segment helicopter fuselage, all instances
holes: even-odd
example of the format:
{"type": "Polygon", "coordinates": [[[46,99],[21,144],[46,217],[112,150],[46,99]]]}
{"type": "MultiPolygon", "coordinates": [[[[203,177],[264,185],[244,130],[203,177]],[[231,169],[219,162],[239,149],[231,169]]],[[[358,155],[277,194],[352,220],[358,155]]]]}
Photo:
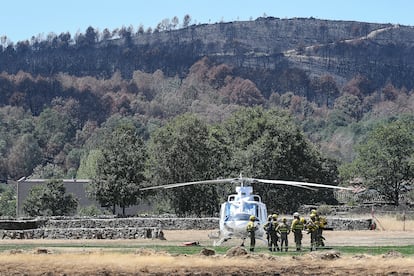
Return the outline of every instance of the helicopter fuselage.
{"type": "Polygon", "coordinates": [[[251,216],[255,216],[256,234],[257,239],[263,239],[265,233],[263,227],[267,219],[267,212],[266,205],[261,200],[260,196],[252,194],[253,190],[251,186],[242,186],[240,187],[236,187],[237,194],[235,194],[228,196],[228,200],[221,205],[220,216],[220,239],[216,244],[218,245],[227,240],[233,238],[238,238],[245,239],[248,235],[246,228],[251,216]]]}

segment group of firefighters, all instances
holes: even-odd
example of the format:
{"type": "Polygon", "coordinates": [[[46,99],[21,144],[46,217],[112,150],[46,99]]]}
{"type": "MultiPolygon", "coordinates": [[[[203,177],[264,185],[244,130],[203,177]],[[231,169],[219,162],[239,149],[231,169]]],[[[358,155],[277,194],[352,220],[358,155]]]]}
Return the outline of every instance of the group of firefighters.
{"type": "MultiPolygon", "coordinates": [[[[310,250],[312,251],[324,245],[324,238],[322,235],[323,230],[327,224],[326,218],[319,215],[316,209],[312,209],[308,220],[300,216],[298,212],[293,213],[293,220],[290,226],[288,225],[286,217],[283,217],[279,222],[277,214],[269,215],[267,223],[263,226],[267,236],[268,246],[269,251],[288,251],[288,235],[291,231],[294,235],[294,239],[296,246],[296,251],[302,251],[302,246],[303,232],[305,229],[310,236],[310,250]],[[279,245],[279,240],[280,242],[280,248],[279,245]]],[[[256,217],[252,215],[246,229],[249,234],[250,240],[250,251],[254,252],[255,244],[255,232],[258,226],[254,224],[256,217]]]]}

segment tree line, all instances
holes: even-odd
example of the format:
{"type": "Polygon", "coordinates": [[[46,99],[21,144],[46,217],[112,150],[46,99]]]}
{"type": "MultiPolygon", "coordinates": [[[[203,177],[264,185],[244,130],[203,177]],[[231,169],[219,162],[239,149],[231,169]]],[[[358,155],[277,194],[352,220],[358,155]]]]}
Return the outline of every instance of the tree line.
{"type": "MultiPolygon", "coordinates": [[[[336,183],[337,171],[335,162],[323,156],[306,138],[300,129],[286,112],[279,110],[265,110],[257,106],[256,108],[242,108],[227,120],[220,124],[209,124],[193,114],[180,115],[150,134],[150,138],[145,143],[139,128],[130,123],[120,123],[113,131],[106,134],[95,151],[91,151],[90,155],[99,156],[91,159],[81,165],[88,169],[79,168],[85,174],[78,177],[90,177],[92,181],[88,188],[88,195],[114,212],[117,205],[123,209],[149,199],[154,205],[156,210],[161,210],[183,216],[193,215],[198,216],[212,216],[217,214],[220,203],[227,198],[228,194],[235,192],[232,184],[218,185],[206,185],[183,187],[166,191],[146,192],[139,190],[144,187],[173,183],[211,179],[234,177],[241,172],[245,175],[261,178],[306,181],[326,183],[336,183]]],[[[292,187],[267,186],[262,184],[254,184],[255,191],[260,194],[270,209],[285,212],[294,210],[304,203],[335,203],[332,191],[310,191],[292,187]]]]}
{"type": "MultiPolygon", "coordinates": [[[[124,208],[150,200],[156,212],[171,213],[181,216],[216,216],[220,205],[234,189],[233,184],[187,186],[173,189],[150,192],[139,190],[145,187],[174,183],[233,177],[239,173],[259,178],[303,181],[335,184],[363,176],[365,188],[374,188],[390,202],[399,205],[401,193],[414,179],[414,121],[412,115],[380,124],[367,136],[367,142],[359,145],[357,158],[351,163],[340,166],[340,173],[338,173],[338,163],[331,159],[324,157],[305,137],[302,132],[287,113],[277,109],[267,110],[258,107],[241,109],[220,125],[210,125],[193,114],[185,114],[177,117],[152,133],[146,144],[133,124],[121,124],[108,134],[96,150],[90,152],[91,157],[84,165],[83,176],[90,176],[92,181],[88,188],[88,195],[115,213],[115,206],[124,208]]],[[[259,194],[270,210],[283,213],[295,211],[302,204],[336,204],[332,190],[324,189],[315,192],[294,187],[253,184],[255,192],[259,194]]],[[[54,214],[59,215],[76,211],[74,199],[62,192],[62,186],[53,181],[43,187],[34,187],[23,209],[30,215],[54,214]]]]}
{"type": "MultiPolygon", "coordinates": [[[[265,110],[282,109],[289,114],[307,138],[319,146],[321,151],[339,163],[352,161],[358,152],[352,146],[363,140],[375,126],[385,118],[397,118],[412,110],[413,93],[404,88],[397,88],[390,83],[377,90],[367,77],[357,76],[341,87],[329,76],[311,79],[300,70],[292,70],[285,74],[291,81],[276,80],[283,89],[279,91],[262,91],[256,83],[238,74],[236,68],[225,64],[216,64],[206,57],[193,64],[185,77],[167,77],[160,69],[150,74],[135,70],[131,79],[125,79],[118,71],[109,78],[79,77],[61,73],[48,78],[33,75],[23,72],[13,75],[0,73],[0,153],[0,180],[5,183],[10,179],[16,180],[23,176],[46,178],[68,178],[85,175],[92,161],[96,162],[102,153],[97,149],[103,139],[123,124],[133,125],[146,145],[153,133],[175,117],[187,113],[195,114],[208,124],[220,124],[229,118],[241,107],[261,106],[265,110]],[[301,83],[306,83],[316,92],[307,94],[301,83]]],[[[238,175],[237,170],[232,170],[230,176],[238,175]]],[[[230,157],[244,160],[236,154],[230,157]]],[[[270,80],[270,76],[265,76],[264,80],[270,80]]]]}
{"type": "MultiPolygon", "coordinates": [[[[394,116],[405,113],[412,109],[413,92],[403,89],[399,89],[390,84],[378,90],[373,90],[371,82],[365,77],[357,76],[340,88],[330,75],[315,79],[311,83],[316,95],[312,100],[289,90],[273,91],[267,98],[255,83],[234,73],[235,69],[225,64],[216,64],[205,58],[193,64],[185,78],[165,76],[162,71],[158,70],[151,74],[140,71],[135,71],[131,80],[125,79],[117,72],[109,78],[77,77],[66,74],[58,74],[51,78],[35,77],[28,73],[20,72],[16,75],[0,74],[0,154],[0,179],[5,181],[31,175],[38,176],[48,176],[47,171],[54,167],[59,168],[61,175],[69,178],[75,176],[87,152],[94,147],[99,136],[108,131],[112,131],[115,125],[122,121],[132,121],[141,129],[144,140],[149,138],[149,129],[159,128],[169,119],[187,112],[197,114],[209,122],[220,123],[241,106],[262,106],[266,108],[282,108],[292,115],[311,141],[321,146],[323,152],[340,161],[352,161],[355,155],[352,145],[372,128],[372,124],[383,117],[394,116]],[[353,143],[344,143],[336,137],[353,140],[353,143]]],[[[295,81],[297,74],[290,74],[293,80],[286,83],[301,83],[295,81]]]]}

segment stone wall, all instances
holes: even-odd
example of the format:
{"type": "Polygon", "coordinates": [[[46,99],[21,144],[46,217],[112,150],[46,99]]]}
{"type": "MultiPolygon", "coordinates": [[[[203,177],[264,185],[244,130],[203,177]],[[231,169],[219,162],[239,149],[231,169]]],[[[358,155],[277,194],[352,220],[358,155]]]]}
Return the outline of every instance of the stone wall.
{"type": "Polygon", "coordinates": [[[3,239],[164,239],[163,232],[158,228],[146,228],[141,227],[137,228],[58,228],[44,229],[44,228],[25,230],[0,230],[0,238],[3,239]]]}
{"type": "MultiPolygon", "coordinates": [[[[71,219],[64,218],[58,219],[50,219],[43,222],[43,228],[53,229],[55,228],[66,229],[87,228],[85,229],[102,228],[158,228],[162,230],[214,230],[218,228],[219,222],[219,218],[147,218],[136,217],[132,218],[120,218],[98,219],[85,219],[87,218],[71,219]]],[[[328,224],[327,226],[336,230],[364,230],[368,229],[371,222],[370,218],[364,219],[340,218],[327,216],[328,224]]],[[[287,219],[290,224],[292,219],[287,219]]]]}
{"type": "MultiPolygon", "coordinates": [[[[119,218],[83,218],[61,217],[54,217],[52,218],[43,218],[31,220],[8,220],[0,221],[0,238],[3,239],[150,239],[164,239],[163,230],[214,230],[218,228],[219,222],[219,218],[151,218],[147,217],[119,218]],[[27,229],[30,224],[34,229],[27,229]]],[[[328,227],[334,230],[364,230],[369,229],[371,220],[367,219],[357,219],[328,217],[328,227]]],[[[290,218],[287,222],[291,223],[290,218]]]]}
{"type": "Polygon", "coordinates": [[[344,218],[357,215],[358,216],[364,216],[371,217],[371,213],[378,215],[393,215],[395,216],[404,214],[412,214],[414,217],[414,209],[411,205],[401,204],[398,206],[391,205],[387,205],[380,203],[373,203],[369,204],[361,204],[353,206],[343,205],[327,205],[323,206],[311,205],[303,205],[297,210],[300,214],[308,217],[312,209],[316,209],[320,211],[323,215],[334,217],[339,217],[344,218]]]}
{"type": "Polygon", "coordinates": [[[43,228],[138,228],[136,227],[152,228],[156,227],[165,230],[207,230],[211,229],[212,230],[218,228],[219,220],[218,218],[157,218],[143,217],[121,218],[68,218],[63,217],[61,218],[53,218],[43,221],[43,228]]]}

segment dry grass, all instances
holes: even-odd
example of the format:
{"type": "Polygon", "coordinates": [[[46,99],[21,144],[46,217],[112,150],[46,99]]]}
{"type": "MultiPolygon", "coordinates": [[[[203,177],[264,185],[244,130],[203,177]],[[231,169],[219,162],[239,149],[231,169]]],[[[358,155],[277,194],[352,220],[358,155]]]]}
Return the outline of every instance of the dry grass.
{"type": "Polygon", "coordinates": [[[87,254],[48,254],[44,255],[34,254],[16,254],[12,255],[2,254],[0,260],[0,275],[24,274],[33,275],[65,275],[111,275],[150,274],[157,273],[182,275],[192,273],[230,274],[274,272],[281,272],[285,275],[295,274],[299,273],[303,275],[310,274],[317,272],[321,275],[333,275],[344,274],[361,275],[378,273],[381,275],[393,272],[404,273],[411,273],[414,269],[414,258],[385,258],[381,256],[372,256],[344,257],[334,260],[321,260],[315,255],[310,254],[295,258],[289,257],[276,257],[265,254],[249,255],[245,257],[229,258],[222,256],[205,257],[197,256],[184,256],[154,255],[144,256],[136,254],[94,253],[87,254]]]}
{"type": "Polygon", "coordinates": [[[380,215],[382,216],[375,216],[377,227],[378,230],[395,231],[414,231],[414,220],[408,220],[402,221],[404,220],[399,219],[398,220],[396,216],[384,215],[380,215]]]}
{"type": "Polygon", "coordinates": [[[202,267],[207,269],[219,266],[224,269],[227,267],[238,267],[242,268],[254,265],[254,260],[222,259],[218,262],[218,258],[205,258],[195,256],[189,257],[184,256],[156,255],[145,256],[133,254],[100,253],[78,254],[59,254],[43,255],[27,254],[1,255],[0,265],[3,269],[1,271],[6,274],[11,274],[17,271],[23,272],[34,272],[34,274],[40,274],[48,272],[52,272],[57,274],[74,273],[94,274],[104,271],[128,273],[148,272],[150,271],[163,272],[193,269],[202,267]]]}

